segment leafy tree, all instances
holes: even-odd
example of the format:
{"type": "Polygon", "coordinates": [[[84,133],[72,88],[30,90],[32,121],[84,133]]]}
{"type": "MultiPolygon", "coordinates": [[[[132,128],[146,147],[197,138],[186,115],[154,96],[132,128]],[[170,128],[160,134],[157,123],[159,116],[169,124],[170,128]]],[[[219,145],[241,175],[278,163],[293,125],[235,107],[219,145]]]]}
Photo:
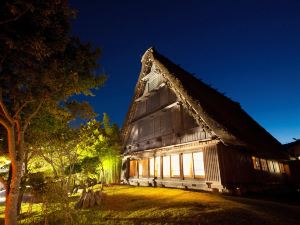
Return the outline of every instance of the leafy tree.
{"type": "Polygon", "coordinates": [[[82,167],[85,174],[90,176],[97,177],[102,183],[115,183],[119,182],[120,160],[120,141],[119,130],[116,125],[111,125],[109,119],[108,115],[104,112],[103,118],[103,122],[99,122],[95,120],[88,122],[86,126],[81,128],[80,137],[80,142],[77,147],[78,151],[78,157],[81,162],[82,167]]]}
{"type": "Polygon", "coordinates": [[[99,49],[93,49],[90,44],[84,44],[77,38],[70,35],[70,19],[74,17],[74,11],[69,8],[67,0],[31,0],[25,1],[7,0],[0,2],[0,123],[6,130],[8,143],[7,145],[11,166],[12,181],[8,184],[5,214],[5,224],[13,225],[17,224],[17,205],[23,164],[28,151],[25,140],[27,132],[34,118],[41,116],[41,109],[47,108],[54,114],[59,113],[69,106],[70,110],[83,106],[73,102],[67,102],[70,96],[78,94],[92,95],[91,89],[101,86],[106,79],[102,76],[96,76],[94,72],[97,67],[97,60],[99,56],[99,49]]]}

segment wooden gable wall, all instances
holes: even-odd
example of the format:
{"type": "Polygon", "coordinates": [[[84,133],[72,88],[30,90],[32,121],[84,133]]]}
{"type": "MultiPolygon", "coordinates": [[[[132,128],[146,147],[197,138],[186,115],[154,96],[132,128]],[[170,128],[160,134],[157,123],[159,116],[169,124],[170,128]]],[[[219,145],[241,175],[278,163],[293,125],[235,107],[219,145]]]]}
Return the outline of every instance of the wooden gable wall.
{"type": "Polygon", "coordinates": [[[130,124],[130,133],[125,145],[126,150],[129,151],[143,150],[193,141],[198,140],[207,139],[212,136],[199,126],[195,120],[182,105],[172,89],[167,85],[163,76],[151,69],[150,73],[143,78],[140,82],[145,82],[142,94],[135,99],[135,109],[133,117],[130,124]]]}

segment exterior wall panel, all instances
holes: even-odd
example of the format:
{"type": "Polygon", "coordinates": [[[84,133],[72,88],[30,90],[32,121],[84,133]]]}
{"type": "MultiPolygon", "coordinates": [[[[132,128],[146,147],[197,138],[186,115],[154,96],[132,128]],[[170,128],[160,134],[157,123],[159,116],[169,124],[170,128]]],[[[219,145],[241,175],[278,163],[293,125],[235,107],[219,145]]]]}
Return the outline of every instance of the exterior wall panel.
{"type": "Polygon", "coordinates": [[[218,157],[217,150],[217,146],[215,145],[211,145],[213,146],[208,146],[203,148],[204,163],[205,173],[205,180],[209,182],[220,182],[220,174],[218,157]]]}

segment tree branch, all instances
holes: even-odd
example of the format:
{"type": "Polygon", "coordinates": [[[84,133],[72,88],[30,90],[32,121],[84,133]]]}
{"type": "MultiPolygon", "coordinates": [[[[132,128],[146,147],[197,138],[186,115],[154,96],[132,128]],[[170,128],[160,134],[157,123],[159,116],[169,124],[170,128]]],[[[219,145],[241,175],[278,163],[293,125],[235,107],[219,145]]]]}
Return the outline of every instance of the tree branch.
{"type": "Polygon", "coordinates": [[[6,130],[10,129],[11,125],[8,121],[0,116],[0,124],[4,126],[4,128],[8,129],[6,130]]]}
{"type": "Polygon", "coordinates": [[[17,119],[14,120],[14,121],[16,125],[17,130],[18,132],[17,131],[18,138],[17,141],[18,139],[18,144],[20,144],[21,140],[21,132],[20,121],[17,119]]]}
{"type": "Polygon", "coordinates": [[[52,166],[53,172],[55,177],[59,176],[58,175],[57,171],[55,167],[55,164],[52,158],[50,158],[43,154],[44,153],[40,150],[42,149],[37,148],[36,150],[38,155],[42,157],[49,165],[50,163],[51,168],[52,166]]]}
{"type": "Polygon", "coordinates": [[[30,115],[28,117],[25,121],[23,129],[24,133],[27,128],[30,122],[36,115],[39,111],[43,103],[43,101],[41,101],[38,105],[35,111],[30,115]]]}
{"type": "Polygon", "coordinates": [[[0,109],[2,110],[3,114],[8,121],[11,125],[14,123],[13,119],[10,115],[10,114],[7,109],[3,101],[2,94],[2,89],[0,89],[0,109]]]}
{"type": "Polygon", "coordinates": [[[14,115],[14,118],[16,118],[25,106],[29,103],[34,102],[32,100],[30,101],[25,101],[18,109],[14,115]]]}
{"type": "Polygon", "coordinates": [[[6,24],[12,22],[16,21],[17,20],[23,16],[23,15],[27,13],[28,10],[29,12],[30,7],[28,7],[28,8],[18,15],[16,17],[8,19],[4,21],[0,21],[0,25],[6,24]]]}

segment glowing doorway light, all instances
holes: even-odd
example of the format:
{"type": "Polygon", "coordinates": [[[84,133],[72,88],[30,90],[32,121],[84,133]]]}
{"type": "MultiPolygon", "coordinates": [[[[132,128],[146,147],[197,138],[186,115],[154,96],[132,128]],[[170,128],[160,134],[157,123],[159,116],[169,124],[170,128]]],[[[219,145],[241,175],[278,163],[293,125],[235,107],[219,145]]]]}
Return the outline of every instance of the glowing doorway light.
{"type": "Polygon", "coordinates": [[[142,177],[143,173],[143,165],[142,160],[139,161],[138,172],[139,176],[142,177]]]}
{"type": "Polygon", "coordinates": [[[186,177],[191,177],[193,173],[192,170],[193,172],[193,164],[192,157],[192,153],[185,153],[187,154],[183,154],[183,175],[186,177]]]}
{"type": "Polygon", "coordinates": [[[170,156],[164,156],[163,159],[163,177],[170,177],[170,156]]]}
{"type": "Polygon", "coordinates": [[[149,164],[150,168],[149,167],[150,170],[150,176],[154,177],[154,158],[150,158],[150,166],[149,164]]]}
{"type": "Polygon", "coordinates": [[[172,178],[174,176],[180,176],[180,166],[179,155],[171,155],[171,174],[172,178]]]}
{"type": "Polygon", "coordinates": [[[155,176],[157,177],[161,177],[160,164],[160,157],[155,157],[155,176]]]}
{"type": "Polygon", "coordinates": [[[198,153],[193,153],[194,167],[194,175],[197,176],[204,176],[205,174],[204,169],[203,152],[196,152],[198,153]]]}

